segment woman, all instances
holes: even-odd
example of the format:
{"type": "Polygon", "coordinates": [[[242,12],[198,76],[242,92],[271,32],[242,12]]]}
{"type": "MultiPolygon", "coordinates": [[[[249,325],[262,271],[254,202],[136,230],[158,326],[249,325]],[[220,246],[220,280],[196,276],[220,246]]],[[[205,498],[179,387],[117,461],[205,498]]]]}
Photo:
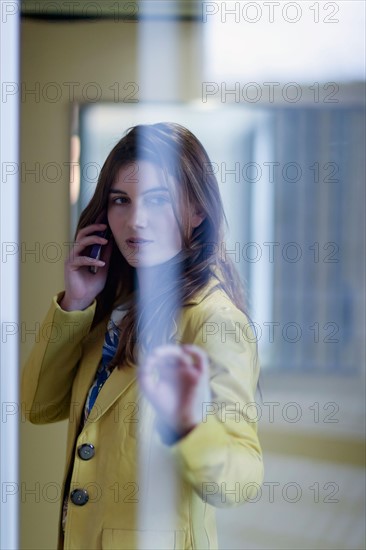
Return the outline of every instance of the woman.
{"type": "Polygon", "coordinates": [[[33,350],[23,373],[22,396],[30,421],[38,424],[69,418],[65,486],[59,547],[69,549],[105,549],[164,548],[200,549],[217,547],[214,506],[232,506],[255,495],[263,475],[261,450],[257,435],[253,404],[259,371],[255,340],[247,318],[239,279],[228,258],[221,258],[224,216],[219,190],[206,151],[192,133],[175,123],[134,126],[114,147],[103,166],[94,195],[80,218],[73,248],[65,264],[65,290],[54,297],[44,323],[53,330],[41,330],[42,337],[33,350]],[[101,258],[90,258],[92,245],[100,245],[101,258]]]}

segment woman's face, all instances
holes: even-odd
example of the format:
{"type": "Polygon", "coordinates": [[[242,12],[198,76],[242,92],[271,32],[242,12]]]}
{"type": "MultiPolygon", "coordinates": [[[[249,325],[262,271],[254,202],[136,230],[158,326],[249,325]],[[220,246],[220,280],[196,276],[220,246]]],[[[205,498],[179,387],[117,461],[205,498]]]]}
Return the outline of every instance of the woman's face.
{"type": "Polygon", "coordinates": [[[180,252],[182,245],[181,233],[172,206],[171,198],[163,176],[163,171],[156,165],[147,161],[137,161],[121,168],[109,192],[108,211],[108,222],[119,250],[130,265],[134,267],[149,267],[158,265],[169,260],[180,252]]]}

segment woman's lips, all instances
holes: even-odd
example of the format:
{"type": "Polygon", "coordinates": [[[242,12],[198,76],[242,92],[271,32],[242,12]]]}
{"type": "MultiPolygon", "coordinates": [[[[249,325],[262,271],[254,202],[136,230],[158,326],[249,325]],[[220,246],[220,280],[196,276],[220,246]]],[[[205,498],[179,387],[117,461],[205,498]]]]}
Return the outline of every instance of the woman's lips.
{"type": "Polygon", "coordinates": [[[138,238],[133,238],[129,239],[125,239],[127,240],[125,241],[128,246],[132,248],[139,248],[143,246],[147,245],[153,242],[154,241],[138,238]]]}

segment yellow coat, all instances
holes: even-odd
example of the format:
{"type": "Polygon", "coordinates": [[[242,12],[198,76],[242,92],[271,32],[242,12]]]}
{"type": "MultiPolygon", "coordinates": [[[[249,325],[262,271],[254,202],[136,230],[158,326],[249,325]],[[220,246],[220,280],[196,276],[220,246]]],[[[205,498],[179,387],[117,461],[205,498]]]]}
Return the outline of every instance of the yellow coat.
{"type": "Polygon", "coordinates": [[[69,419],[65,476],[72,469],[70,492],[75,489],[87,490],[89,501],[83,506],[69,502],[64,543],[60,535],[59,548],[80,550],[85,549],[132,550],[136,548],[161,550],[217,548],[215,507],[234,506],[255,495],[263,477],[262,455],[256,429],[256,408],[253,404],[259,371],[255,342],[246,317],[233,304],[213,279],[183,309],[178,327],[177,342],[195,344],[205,349],[210,358],[210,381],[212,401],[203,405],[202,421],[186,436],[173,445],[164,444],[154,427],[154,412],[138,390],[135,367],[127,365],[114,370],[100,392],[83,430],[78,434],[84,403],[100,360],[107,318],[90,332],[96,301],[84,311],[64,312],[59,305],[63,292],[55,296],[40,331],[40,341],[35,345],[25,366],[22,382],[22,400],[31,422],[40,424],[69,419]],[[85,443],[94,445],[94,456],[87,460],[79,457],[78,450],[85,443]]]}

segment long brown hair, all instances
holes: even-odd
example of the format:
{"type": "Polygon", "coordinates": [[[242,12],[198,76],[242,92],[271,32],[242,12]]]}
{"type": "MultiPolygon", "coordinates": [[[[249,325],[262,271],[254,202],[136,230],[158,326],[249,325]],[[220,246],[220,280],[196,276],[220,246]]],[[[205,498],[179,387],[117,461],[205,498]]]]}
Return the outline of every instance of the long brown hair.
{"type": "Polygon", "coordinates": [[[156,291],[149,298],[149,311],[153,312],[146,324],[142,322],[144,312],[136,305],[138,288],[135,269],[129,265],[114,242],[106,284],[103,290],[97,297],[97,306],[93,326],[109,315],[116,306],[125,303],[127,312],[120,325],[121,334],[117,351],[112,364],[121,366],[125,362],[136,363],[136,341],[145,350],[172,340],[172,331],[176,324],[178,312],[174,306],[174,297],[179,296],[179,303],[183,305],[207,284],[213,273],[219,274],[220,286],[239,309],[246,313],[243,285],[230,259],[221,257],[226,220],[217,181],[206,151],[198,139],[187,129],[175,123],[159,123],[150,125],[138,125],[128,130],[126,134],[113,148],[102,167],[94,195],[80,217],[76,233],[82,228],[93,223],[107,208],[109,191],[120,169],[139,160],[148,160],[162,168],[171,197],[175,216],[182,234],[182,251],[174,258],[165,264],[156,291]],[[192,230],[192,216],[193,208],[204,216],[202,223],[192,230]],[[178,268],[176,277],[168,277],[172,267],[178,268]],[[160,319],[165,319],[164,328],[161,327],[160,319]]]}

